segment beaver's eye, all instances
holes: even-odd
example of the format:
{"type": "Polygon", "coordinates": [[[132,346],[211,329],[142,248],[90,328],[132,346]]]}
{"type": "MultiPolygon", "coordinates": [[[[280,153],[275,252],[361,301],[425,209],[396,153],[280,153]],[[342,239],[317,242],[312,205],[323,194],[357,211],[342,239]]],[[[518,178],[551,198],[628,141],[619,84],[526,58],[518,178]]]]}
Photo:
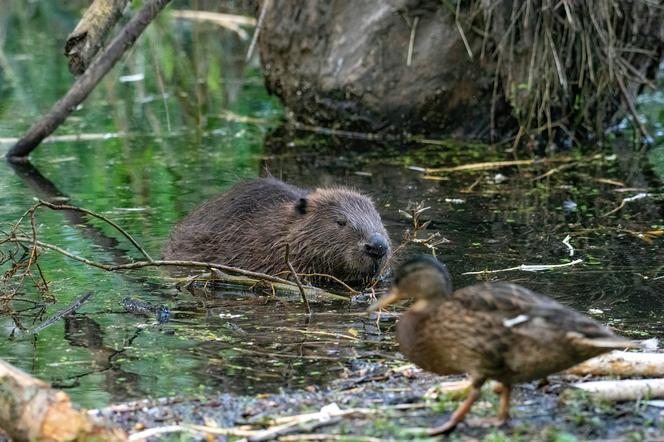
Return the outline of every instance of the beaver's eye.
{"type": "Polygon", "coordinates": [[[345,219],[339,219],[335,221],[338,225],[338,226],[342,227],[346,226],[347,222],[345,219]]]}

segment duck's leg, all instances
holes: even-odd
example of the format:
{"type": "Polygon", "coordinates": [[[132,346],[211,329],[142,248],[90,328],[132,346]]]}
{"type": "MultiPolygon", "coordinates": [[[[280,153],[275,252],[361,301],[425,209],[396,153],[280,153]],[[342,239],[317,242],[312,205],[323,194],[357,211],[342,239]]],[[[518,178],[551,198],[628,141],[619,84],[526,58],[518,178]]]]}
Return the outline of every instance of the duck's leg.
{"type": "Polygon", "coordinates": [[[510,403],[512,386],[509,384],[503,384],[501,393],[500,400],[499,408],[497,416],[497,422],[499,426],[505,423],[509,417],[509,407],[510,403]]]}
{"type": "Polygon", "coordinates": [[[472,379],[472,388],[465,400],[462,402],[452,414],[448,421],[441,426],[430,429],[428,433],[431,436],[447,433],[453,430],[459,422],[463,419],[465,415],[471,408],[474,403],[479,399],[482,387],[486,380],[487,379],[481,378],[481,379],[472,379]]]}
{"type": "Polygon", "coordinates": [[[500,395],[500,400],[498,410],[496,417],[487,417],[475,419],[467,424],[474,426],[486,427],[495,426],[500,426],[504,425],[509,417],[509,407],[512,388],[510,384],[506,384],[498,383],[494,388],[494,392],[500,395]]]}

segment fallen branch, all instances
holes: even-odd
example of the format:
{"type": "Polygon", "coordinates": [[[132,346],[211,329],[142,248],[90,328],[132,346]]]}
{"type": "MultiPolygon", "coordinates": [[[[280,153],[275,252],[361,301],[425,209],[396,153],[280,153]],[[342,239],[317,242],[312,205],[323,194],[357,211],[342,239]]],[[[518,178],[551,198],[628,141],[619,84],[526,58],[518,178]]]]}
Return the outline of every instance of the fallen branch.
{"type": "MultiPolygon", "coordinates": [[[[103,270],[110,271],[131,270],[149,267],[183,267],[207,269],[214,269],[246,276],[259,280],[289,285],[297,287],[295,283],[281,278],[259,272],[255,272],[221,264],[197,261],[169,260],[135,261],[124,264],[106,264],[94,261],[74,254],[55,245],[43,242],[38,240],[34,242],[37,246],[57,252],[69,258],[103,270]]],[[[8,242],[27,243],[32,243],[32,238],[21,236],[17,236],[7,239],[8,242]]]]}
{"type": "Polygon", "coordinates": [[[6,155],[7,160],[11,162],[26,162],[29,154],[40,144],[42,140],[50,134],[64,121],[89,94],[99,82],[132,45],[148,25],[171,0],[152,0],[145,3],[139,12],[135,14],[122,31],[113,40],[105,50],[76,81],[65,95],[53,105],[49,112],[36,122],[20,140],[10,149],[6,155]]]}
{"type": "Polygon", "coordinates": [[[125,8],[130,0],[95,0],[86,11],[80,21],[72,32],[67,38],[65,45],[65,54],[69,60],[69,69],[72,74],[79,75],[85,71],[93,58],[102,47],[104,39],[110,30],[117,22],[120,19],[125,8]]]}
{"type": "Polygon", "coordinates": [[[65,393],[51,388],[48,384],[29,375],[15,367],[5,362],[0,360],[0,426],[12,440],[21,441],[46,440],[51,441],[86,440],[121,441],[127,440],[126,434],[122,430],[108,426],[89,416],[87,412],[75,409],[65,393]]]}
{"type": "Polygon", "coordinates": [[[566,373],[576,375],[581,375],[631,377],[664,377],[664,353],[642,353],[618,351],[614,351],[609,353],[590,359],[567,370],[566,373]]]}
{"type": "MultiPolygon", "coordinates": [[[[29,259],[20,265],[16,265],[11,269],[15,272],[24,267],[22,278],[30,275],[30,269],[38,254],[38,248],[47,249],[61,254],[69,258],[106,271],[118,271],[131,270],[149,267],[178,267],[197,268],[209,270],[214,276],[215,280],[252,287],[261,281],[270,283],[273,291],[277,289],[290,292],[298,292],[306,302],[308,308],[307,296],[319,296],[324,295],[329,298],[346,300],[347,298],[310,285],[303,286],[299,279],[295,282],[279,277],[258,272],[250,271],[222,264],[193,261],[182,261],[154,260],[129,233],[116,223],[103,215],[90,210],[69,205],[54,204],[47,201],[40,200],[23,214],[6,237],[0,239],[0,245],[7,242],[19,244],[23,247],[30,247],[29,259]],[[128,263],[112,264],[97,262],[75,254],[56,245],[37,240],[34,213],[39,207],[45,207],[52,210],[77,212],[94,217],[110,225],[129,241],[144,257],[145,261],[133,261],[128,263]],[[31,224],[31,237],[17,233],[20,225],[27,216],[31,224]]],[[[193,278],[188,278],[190,283],[206,275],[198,275],[193,278]]],[[[44,287],[48,288],[44,280],[44,287]]]]}
{"type": "Polygon", "coordinates": [[[495,270],[485,270],[481,271],[465,272],[461,274],[465,275],[477,275],[498,273],[512,271],[522,271],[533,272],[549,270],[566,267],[572,266],[583,262],[581,258],[568,263],[560,264],[539,264],[533,265],[523,264],[519,266],[515,267],[508,268],[495,270]]]}
{"type": "Polygon", "coordinates": [[[664,379],[658,379],[618,380],[610,380],[587,382],[571,384],[574,388],[588,392],[593,397],[597,399],[609,401],[631,401],[640,400],[646,398],[651,399],[664,398],[664,379]]]}

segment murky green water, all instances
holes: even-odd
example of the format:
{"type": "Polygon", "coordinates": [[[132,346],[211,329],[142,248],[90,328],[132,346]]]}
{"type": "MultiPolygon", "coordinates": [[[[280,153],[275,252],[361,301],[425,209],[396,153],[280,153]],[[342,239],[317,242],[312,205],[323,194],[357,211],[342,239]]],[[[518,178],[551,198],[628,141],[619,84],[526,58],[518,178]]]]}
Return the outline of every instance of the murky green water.
{"type": "MultiPolygon", "coordinates": [[[[480,277],[461,273],[531,264],[562,264],[580,257],[582,264],[542,273],[514,271],[492,274],[483,278],[512,280],[549,294],[570,305],[593,314],[626,334],[664,337],[664,234],[662,183],[664,176],[664,146],[656,145],[649,153],[635,153],[628,139],[617,139],[612,150],[557,153],[568,158],[565,162],[468,172],[448,172],[432,178],[406,167],[449,167],[468,163],[517,158],[505,147],[380,144],[278,129],[282,109],[263,89],[258,64],[243,65],[247,42],[215,26],[172,20],[164,15],[55,135],[85,134],[93,140],[45,143],[32,157],[35,169],[14,169],[0,162],[0,224],[14,221],[38,198],[67,197],[70,203],[103,213],[125,227],[155,257],[174,222],[202,201],[240,179],[270,173],[303,186],[342,184],[355,187],[374,196],[395,244],[409,224],[398,212],[414,200],[432,206],[425,216],[447,241],[437,251],[448,264],[459,286],[475,282],[480,277]],[[610,214],[623,200],[641,193],[650,195],[610,214]],[[144,80],[128,82],[122,76],[144,74],[144,80]],[[562,241],[570,234],[574,257],[562,241]]],[[[39,260],[57,303],[42,305],[33,289],[20,290],[1,316],[0,357],[67,390],[76,402],[91,408],[131,398],[203,394],[209,391],[257,393],[317,384],[339,377],[357,358],[397,358],[392,339],[393,319],[381,323],[382,332],[364,313],[365,303],[317,303],[309,322],[297,300],[272,300],[237,291],[218,292],[204,296],[178,291],[165,273],[154,269],[116,275],[93,269],[53,253],[45,253],[39,260]],[[89,290],[94,297],[75,314],[28,338],[8,340],[17,323],[29,329],[89,290]],[[126,314],[120,301],[128,296],[170,307],[172,320],[158,327],[151,318],[126,314]]],[[[76,9],[61,2],[13,2],[0,13],[0,138],[18,137],[72,83],[60,48],[78,18],[76,9]]],[[[38,213],[38,237],[80,255],[111,264],[141,258],[131,246],[103,224],[45,210],[38,213]]],[[[660,91],[641,102],[655,135],[662,140],[663,103],[660,91]]],[[[4,297],[12,287],[0,286],[4,297]]],[[[420,250],[410,245],[406,254],[420,250]]]]}

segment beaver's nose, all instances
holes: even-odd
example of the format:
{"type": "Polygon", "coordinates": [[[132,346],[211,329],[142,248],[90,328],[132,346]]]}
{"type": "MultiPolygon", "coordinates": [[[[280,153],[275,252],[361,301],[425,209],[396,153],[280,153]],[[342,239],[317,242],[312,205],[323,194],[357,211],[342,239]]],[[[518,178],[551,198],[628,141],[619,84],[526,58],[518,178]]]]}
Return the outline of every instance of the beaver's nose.
{"type": "Polygon", "coordinates": [[[374,233],[369,239],[365,246],[365,250],[367,254],[373,258],[377,259],[381,258],[386,255],[389,249],[388,243],[385,237],[378,233],[374,233]]]}

